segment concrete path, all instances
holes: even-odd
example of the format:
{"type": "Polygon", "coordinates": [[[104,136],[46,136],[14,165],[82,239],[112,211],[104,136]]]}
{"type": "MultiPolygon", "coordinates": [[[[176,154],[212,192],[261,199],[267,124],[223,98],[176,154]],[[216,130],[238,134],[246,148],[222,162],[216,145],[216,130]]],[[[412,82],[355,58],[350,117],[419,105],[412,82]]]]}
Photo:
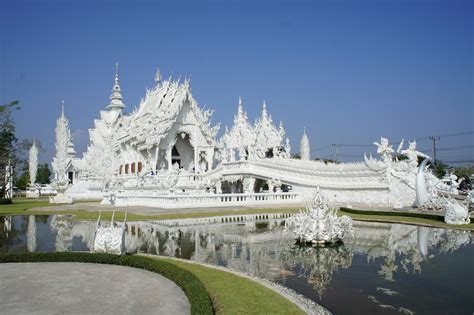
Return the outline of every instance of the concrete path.
{"type": "Polygon", "coordinates": [[[0,265],[0,314],[177,314],[190,314],[190,305],[183,291],[174,283],[161,275],[144,270],[122,266],[78,263],[6,263],[0,265]]]}

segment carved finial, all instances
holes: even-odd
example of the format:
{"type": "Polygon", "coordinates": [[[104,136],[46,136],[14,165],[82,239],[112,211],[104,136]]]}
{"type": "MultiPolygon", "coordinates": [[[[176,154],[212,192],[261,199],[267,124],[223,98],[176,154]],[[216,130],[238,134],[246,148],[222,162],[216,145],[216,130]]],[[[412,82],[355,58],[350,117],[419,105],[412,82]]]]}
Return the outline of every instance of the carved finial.
{"type": "Polygon", "coordinates": [[[156,83],[159,83],[162,79],[162,77],[158,66],[157,68],[157,72],[156,70],[155,78],[154,78],[156,83]]]}
{"type": "Polygon", "coordinates": [[[61,117],[64,117],[64,100],[62,100],[61,113],[61,117]]]}
{"type": "Polygon", "coordinates": [[[116,62],[115,67],[115,73],[114,84],[110,98],[110,103],[107,108],[110,109],[116,109],[120,110],[125,107],[124,103],[123,102],[123,98],[121,94],[121,90],[119,82],[118,67],[119,67],[118,62],[116,62]]]}
{"type": "Polygon", "coordinates": [[[300,155],[302,160],[309,160],[310,158],[310,148],[309,139],[306,133],[306,130],[304,126],[304,130],[300,143],[300,155]]]}

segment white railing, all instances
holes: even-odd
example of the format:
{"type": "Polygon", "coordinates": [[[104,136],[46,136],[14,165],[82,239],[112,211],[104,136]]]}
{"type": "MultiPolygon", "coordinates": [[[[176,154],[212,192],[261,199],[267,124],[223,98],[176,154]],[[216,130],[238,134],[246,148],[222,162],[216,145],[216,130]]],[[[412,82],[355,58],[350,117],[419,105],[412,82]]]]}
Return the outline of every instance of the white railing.
{"type": "Polygon", "coordinates": [[[104,198],[113,200],[113,204],[119,206],[139,206],[162,207],[171,208],[194,207],[214,207],[233,206],[246,205],[279,204],[300,204],[300,198],[298,193],[263,193],[241,194],[211,194],[189,195],[167,195],[145,194],[128,194],[125,192],[107,196],[104,198]]]}

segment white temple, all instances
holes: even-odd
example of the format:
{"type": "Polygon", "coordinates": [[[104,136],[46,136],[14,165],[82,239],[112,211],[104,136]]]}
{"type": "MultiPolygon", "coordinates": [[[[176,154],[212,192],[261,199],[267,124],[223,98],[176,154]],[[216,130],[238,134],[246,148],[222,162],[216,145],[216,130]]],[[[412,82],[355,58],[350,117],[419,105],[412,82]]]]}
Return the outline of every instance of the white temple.
{"type": "Polygon", "coordinates": [[[405,151],[402,142],[397,153],[405,155],[408,159],[400,160],[394,158],[394,151],[387,139],[382,138],[380,144],[376,143],[381,159],[365,157],[364,161],[353,163],[328,163],[310,160],[309,140],[305,130],[301,142],[301,159],[291,159],[291,148],[282,123],[276,127],[264,101],[261,114],[254,124],[250,123],[240,98],[232,127],[226,128],[222,137],[217,137],[219,125],[211,126],[212,111],[202,109],[192,95],[189,80],[179,81],[163,80],[158,70],[155,79],[156,85],[149,90],[136,108],[129,114],[124,113],[126,107],[123,101],[117,66],[110,102],[95,121],[93,128],[89,129],[90,143],[82,158],[76,157],[67,121],[63,113],[58,120],[56,148],[56,156],[53,162],[56,183],[67,181],[67,189],[64,196],[71,199],[101,199],[103,204],[136,205],[171,208],[197,206],[212,206],[217,207],[241,205],[246,206],[281,204],[286,205],[302,205],[318,185],[331,205],[362,204],[372,206],[401,207],[414,205],[415,199],[418,150],[413,142],[405,151]]]}

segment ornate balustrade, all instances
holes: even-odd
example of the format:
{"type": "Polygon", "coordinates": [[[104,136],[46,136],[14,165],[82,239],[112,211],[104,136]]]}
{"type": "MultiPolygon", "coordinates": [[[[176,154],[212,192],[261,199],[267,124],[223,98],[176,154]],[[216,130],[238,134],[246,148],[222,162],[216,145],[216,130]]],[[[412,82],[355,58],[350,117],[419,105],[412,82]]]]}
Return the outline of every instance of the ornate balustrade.
{"type": "Polygon", "coordinates": [[[220,207],[246,205],[253,206],[251,205],[274,204],[299,204],[301,201],[298,193],[263,193],[241,194],[211,194],[189,195],[180,195],[176,194],[170,195],[160,195],[151,193],[129,194],[123,192],[107,196],[112,200],[114,205],[121,206],[131,206],[138,205],[143,206],[172,208],[195,207],[220,207]]]}
{"type": "Polygon", "coordinates": [[[321,163],[304,161],[303,164],[316,164],[313,169],[304,168],[298,163],[289,163],[292,162],[282,159],[267,159],[259,161],[239,161],[223,163],[222,175],[248,175],[263,178],[280,178],[284,183],[308,186],[319,186],[323,188],[336,189],[387,189],[388,185],[380,180],[381,176],[379,173],[372,171],[362,164],[351,164],[350,170],[344,170],[344,166],[338,166],[338,168],[332,166],[327,168],[325,164],[321,163]]]}

